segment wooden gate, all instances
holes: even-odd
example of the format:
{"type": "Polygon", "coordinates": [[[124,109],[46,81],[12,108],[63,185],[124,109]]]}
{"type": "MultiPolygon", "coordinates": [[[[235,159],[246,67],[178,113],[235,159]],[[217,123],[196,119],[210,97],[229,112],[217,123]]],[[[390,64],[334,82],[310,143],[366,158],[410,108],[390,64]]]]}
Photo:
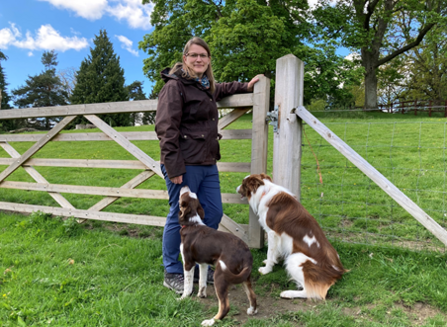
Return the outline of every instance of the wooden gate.
{"type": "Polygon", "coordinates": [[[304,64],[301,60],[290,54],[278,59],[276,69],[277,80],[275,94],[275,107],[278,111],[277,115],[278,120],[274,135],[273,172],[273,178],[275,182],[291,190],[300,200],[300,193],[302,138],[302,125],[303,121],[367,176],[404,209],[444,244],[447,245],[447,231],[376,169],[307,110],[303,105],[303,98],[304,64]]]}
{"type": "MultiPolygon", "coordinates": [[[[157,140],[155,132],[118,132],[96,115],[105,114],[157,111],[157,100],[136,101],[23,109],[0,110],[0,120],[48,117],[65,117],[46,134],[26,134],[20,135],[4,134],[0,135],[0,145],[12,158],[0,158],[0,165],[9,165],[0,174],[0,187],[47,192],[61,207],[55,207],[4,202],[0,202],[0,210],[28,213],[39,211],[65,217],[75,217],[82,220],[89,219],[157,226],[164,226],[166,217],[106,212],[101,211],[121,197],[156,199],[168,199],[167,191],[134,188],[156,175],[163,178],[159,164],[130,141],[139,140],[157,140]],[[138,169],[142,169],[141,173],[119,188],[50,184],[33,166],[138,169]],[[71,159],[47,159],[31,158],[50,141],[115,141],[138,160],[93,160],[71,159]],[[62,130],[79,115],[82,115],[103,132],[101,133],[60,134],[62,130]],[[87,210],[76,209],[61,193],[74,193],[106,196],[87,210]],[[21,166],[37,183],[6,181],[4,180],[21,166]],[[11,146],[9,142],[35,142],[22,156],[11,146]]],[[[259,82],[255,84],[254,92],[249,94],[234,95],[218,102],[218,108],[234,108],[231,112],[219,120],[219,131],[225,139],[252,139],[251,163],[232,163],[218,162],[220,172],[230,172],[265,173],[267,166],[267,152],[268,126],[266,120],[269,105],[270,81],[267,77],[261,77],[259,82]],[[253,109],[253,130],[226,130],[224,129],[248,111],[253,109]]],[[[264,235],[256,217],[250,208],[249,225],[240,225],[224,214],[220,228],[236,235],[245,241],[250,247],[259,248],[264,245],[264,235]]],[[[223,193],[222,198],[223,203],[244,203],[237,194],[223,193]]]]}

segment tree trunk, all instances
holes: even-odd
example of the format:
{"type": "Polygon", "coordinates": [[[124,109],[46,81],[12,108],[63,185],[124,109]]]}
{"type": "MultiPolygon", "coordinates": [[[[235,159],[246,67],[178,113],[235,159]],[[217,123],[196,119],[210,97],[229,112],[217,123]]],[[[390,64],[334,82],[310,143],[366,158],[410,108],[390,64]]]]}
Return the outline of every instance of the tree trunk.
{"type": "Polygon", "coordinates": [[[376,109],[378,105],[377,94],[377,81],[376,70],[375,68],[371,68],[366,72],[365,77],[365,108],[368,109],[376,109]]]}
{"type": "Polygon", "coordinates": [[[379,57],[379,51],[376,51],[364,48],[362,51],[362,64],[365,69],[365,77],[364,81],[365,87],[365,103],[364,107],[367,109],[375,109],[378,107],[377,94],[377,76],[376,74],[377,64],[379,57]]]}

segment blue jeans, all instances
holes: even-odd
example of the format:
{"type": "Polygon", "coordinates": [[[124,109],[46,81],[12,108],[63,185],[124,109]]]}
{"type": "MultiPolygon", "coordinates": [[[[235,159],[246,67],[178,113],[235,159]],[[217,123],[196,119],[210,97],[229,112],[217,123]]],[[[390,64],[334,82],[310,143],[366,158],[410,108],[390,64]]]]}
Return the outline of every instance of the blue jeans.
{"type": "Polygon", "coordinates": [[[167,175],[164,165],[162,163],[161,167],[167,187],[169,198],[170,211],[167,218],[163,234],[163,244],[162,248],[163,256],[163,263],[167,273],[183,274],[183,265],[179,259],[181,238],[180,240],[180,226],[178,221],[180,189],[187,184],[192,192],[196,193],[205,213],[204,223],[211,228],[217,229],[223,215],[219,176],[219,173],[216,165],[197,166],[186,166],[186,172],[183,176],[183,184],[175,184],[171,182],[167,175]]]}

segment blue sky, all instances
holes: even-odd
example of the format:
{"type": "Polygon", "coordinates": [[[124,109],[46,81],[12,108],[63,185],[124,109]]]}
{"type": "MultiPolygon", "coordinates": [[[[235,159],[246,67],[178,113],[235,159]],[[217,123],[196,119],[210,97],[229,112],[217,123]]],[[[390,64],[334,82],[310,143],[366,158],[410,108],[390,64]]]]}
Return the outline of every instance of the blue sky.
{"type": "Polygon", "coordinates": [[[125,75],[126,85],[138,80],[143,82],[144,93],[148,96],[152,88],[152,84],[143,73],[143,59],[147,57],[144,52],[138,49],[138,43],[143,40],[143,36],[151,32],[150,19],[151,5],[142,5],[140,0],[2,0],[0,12],[0,49],[8,57],[8,61],[1,61],[8,85],[8,91],[11,96],[11,90],[24,85],[28,75],[32,76],[40,73],[43,69],[41,62],[42,52],[54,49],[58,56],[58,71],[73,67],[78,70],[82,61],[89,55],[95,36],[99,34],[100,29],[106,30],[116,53],[120,58],[120,63],[125,75]]]}

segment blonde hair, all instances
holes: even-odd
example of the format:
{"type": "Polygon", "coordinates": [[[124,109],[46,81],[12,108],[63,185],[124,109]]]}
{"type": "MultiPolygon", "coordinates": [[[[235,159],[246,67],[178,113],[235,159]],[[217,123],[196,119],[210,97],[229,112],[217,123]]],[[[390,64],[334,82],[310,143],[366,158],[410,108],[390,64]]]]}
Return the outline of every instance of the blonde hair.
{"type": "MultiPolygon", "coordinates": [[[[209,57],[211,57],[210,49],[208,45],[202,38],[198,37],[194,37],[188,41],[185,46],[183,52],[183,56],[187,56],[190,46],[194,44],[198,45],[202,47],[206,50],[209,57]]],[[[176,63],[169,73],[172,74],[179,70],[181,67],[183,70],[182,77],[187,78],[198,78],[194,71],[189,68],[183,61],[183,58],[181,63],[176,63]]],[[[215,82],[211,64],[210,60],[207,70],[206,69],[205,74],[209,80],[210,84],[210,92],[213,94],[215,90],[215,82]]]]}

